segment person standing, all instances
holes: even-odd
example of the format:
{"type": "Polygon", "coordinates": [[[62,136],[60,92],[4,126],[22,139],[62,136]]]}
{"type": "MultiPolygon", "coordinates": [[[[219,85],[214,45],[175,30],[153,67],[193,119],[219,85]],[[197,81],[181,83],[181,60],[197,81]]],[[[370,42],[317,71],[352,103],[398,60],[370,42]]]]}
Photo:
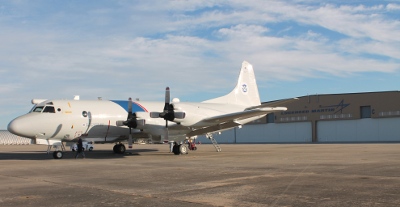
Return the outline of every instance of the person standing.
{"type": "Polygon", "coordinates": [[[77,152],[75,158],[76,160],[78,156],[81,155],[82,155],[83,159],[85,159],[85,155],[83,150],[83,146],[82,139],[79,137],[77,145],[77,152]]]}

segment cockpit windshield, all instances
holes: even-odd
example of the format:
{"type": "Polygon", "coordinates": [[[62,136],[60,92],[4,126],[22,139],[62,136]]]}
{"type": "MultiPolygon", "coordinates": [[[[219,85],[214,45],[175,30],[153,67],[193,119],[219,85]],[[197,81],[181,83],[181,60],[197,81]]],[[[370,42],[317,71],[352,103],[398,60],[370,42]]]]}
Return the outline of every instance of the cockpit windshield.
{"type": "Polygon", "coordinates": [[[44,106],[36,106],[38,107],[34,107],[32,110],[32,112],[39,112],[39,113],[43,110],[44,106]]]}
{"type": "Polygon", "coordinates": [[[33,108],[31,112],[47,113],[55,113],[55,110],[53,106],[37,106],[33,108]]]}
{"type": "Polygon", "coordinates": [[[45,106],[44,111],[43,109],[43,113],[55,113],[55,110],[53,106],[45,106]]]}

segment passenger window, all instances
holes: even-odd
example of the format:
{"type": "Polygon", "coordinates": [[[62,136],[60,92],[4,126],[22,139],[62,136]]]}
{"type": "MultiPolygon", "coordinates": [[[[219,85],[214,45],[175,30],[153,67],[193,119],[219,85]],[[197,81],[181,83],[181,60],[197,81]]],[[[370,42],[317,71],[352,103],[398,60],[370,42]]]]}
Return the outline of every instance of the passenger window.
{"type": "Polygon", "coordinates": [[[46,106],[43,111],[43,113],[55,113],[55,110],[53,106],[46,106]]]}

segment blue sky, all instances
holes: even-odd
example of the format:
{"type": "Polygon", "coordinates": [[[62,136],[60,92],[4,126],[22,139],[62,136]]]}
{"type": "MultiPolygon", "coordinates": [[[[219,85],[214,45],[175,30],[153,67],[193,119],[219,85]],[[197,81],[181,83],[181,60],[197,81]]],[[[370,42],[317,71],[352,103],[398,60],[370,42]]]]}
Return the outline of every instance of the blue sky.
{"type": "Polygon", "coordinates": [[[171,87],[171,97],[179,97],[183,101],[199,101],[223,95],[234,87],[242,60],[248,60],[254,67],[262,101],[316,94],[345,93],[400,90],[400,1],[301,1],[263,1],[259,0],[205,1],[103,1],[99,0],[85,1],[16,0],[12,1],[0,1],[0,108],[0,129],[5,129],[12,119],[27,112],[32,106],[30,102],[32,98],[67,99],[79,94],[82,99],[125,99],[129,97],[152,101],[162,101],[165,86],[171,87]]]}

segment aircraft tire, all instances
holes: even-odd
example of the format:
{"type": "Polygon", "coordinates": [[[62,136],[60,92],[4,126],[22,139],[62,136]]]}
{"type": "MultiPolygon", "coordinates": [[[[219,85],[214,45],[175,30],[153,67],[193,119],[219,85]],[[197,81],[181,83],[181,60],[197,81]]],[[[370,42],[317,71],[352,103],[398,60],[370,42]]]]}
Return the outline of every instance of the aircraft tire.
{"type": "Polygon", "coordinates": [[[124,154],[126,150],[126,148],[124,144],[119,144],[115,145],[113,149],[116,154],[124,154]]]}
{"type": "Polygon", "coordinates": [[[54,151],[53,154],[53,158],[56,159],[61,159],[63,156],[63,152],[61,151],[54,151]]]}
{"type": "Polygon", "coordinates": [[[179,144],[179,150],[180,154],[188,154],[188,148],[185,144],[181,144],[180,146],[179,144]]]}
{"type": "Polygon", "coordinates": [[[173,152],[175,155],[179,155],[180,153],[180,151],[179,146],[181,145],[174,145],[173,148],[173,152]]]}
{"type": "Polygon", "coordinates": [[[119,153],[122,154],[124,154],[126,150],[126,149],[125,145],[121,144],[119,149],[119,153]]]}

